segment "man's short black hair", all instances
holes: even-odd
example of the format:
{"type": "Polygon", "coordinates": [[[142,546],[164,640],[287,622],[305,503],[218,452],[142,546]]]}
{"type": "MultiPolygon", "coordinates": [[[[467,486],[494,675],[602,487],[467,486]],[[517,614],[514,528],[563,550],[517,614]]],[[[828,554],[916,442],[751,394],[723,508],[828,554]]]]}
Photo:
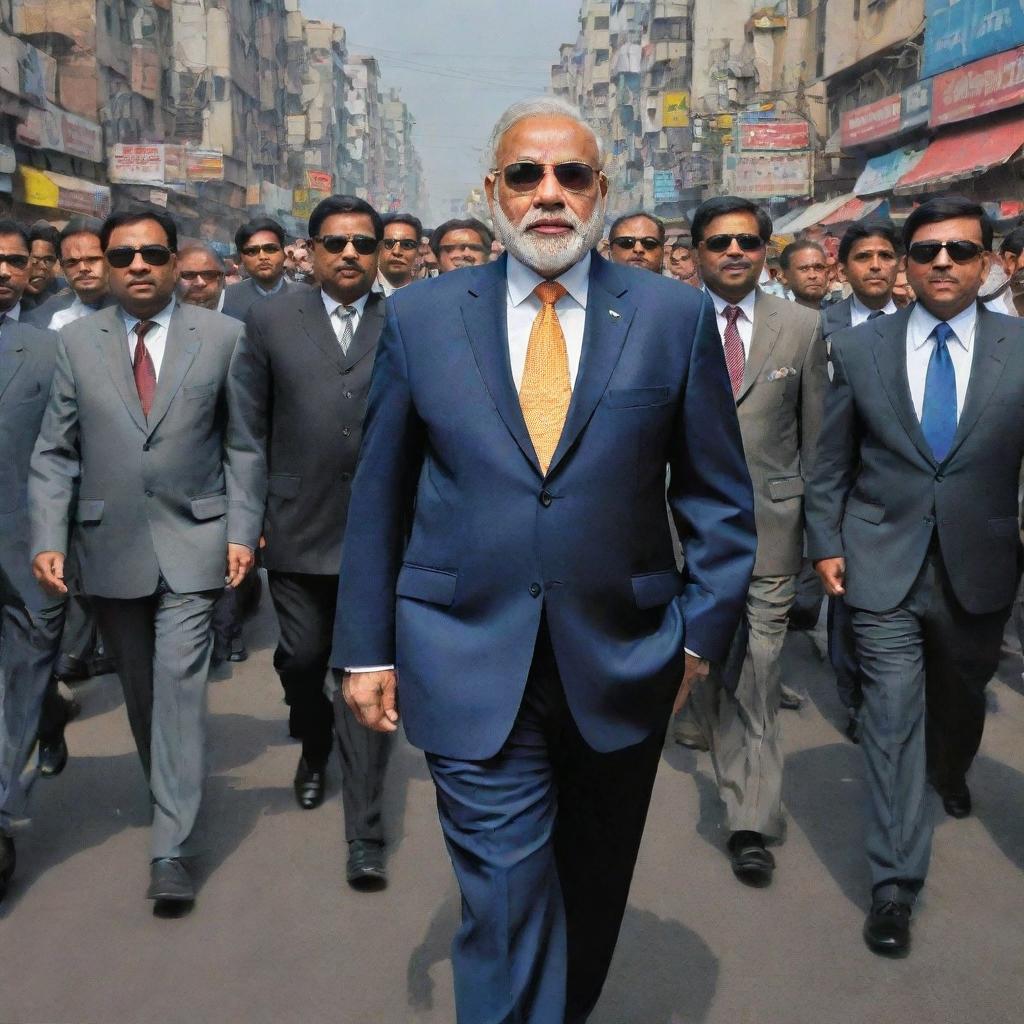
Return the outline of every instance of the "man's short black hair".
{"type": "Polygon", "coordinates": [[[0,235],[7,236],[13,235],[21,238],[27,251],[31,248],[28,232],[23,225],[12,219],[6,218],[0,220],[0,235]]]}
{"type": "Polygon", "coordinates": [[[722,196],[707,200],[694,212],[691,225],[691,232],[695,245],[704,240],[704,233],[709,223],[719,217],[735,213],[749,213],[756,217],[758,224],[758,234],[766,244],[770,241],[773,230],[773,222],[765,209],[750,200],[735,196],[722,196]]]}
{"type": "Polygon", "coordinates": [[[56,253],[59,245],[60,235],[59,230],[49,222],[42,220],[38,220],[29,227],[28,234],[29,247],[31,248],[31,244],[37,241],[43,241],[51,245],[56,253]]]}
{"type": "Polygon", "coordinates": [[[71,218],[60,233],[59,238],[58,253],[60,253],[63,242],[67,239],[74,236],[84,234],[92,235],[99,238],[104,224],[96,218],[81,216],[71,218]]]}
{"type": "Polygon", "coordinates": [[[285,233],[281,224],[269,217],[260,217],[252,219],[239,227],[234,236],[235,249],[239,251],[248,244],[250,239],[256,234],[262,232],[269,232],[274,234],[283,249],[285,242],[285,233]]]}
{"type": "Polygon", "coordinates": [[[381,242],[384,232],[384,224],[380,215],[372,205],[359,197],[348,195],[332,195],[322,200],[312,211],[308,224],[309,237],[313,238],[319,235],[323,223],[328,217],[338,214],[360,214],[368,216],[372,222],[376,241],[381,242]]]}
{"type": "Polygon", "coordinates": [[[1019,257],[1024,250],[1024,227],[1016,227],[1003,239],[999,250],[1000,254],[1010,253],[1019,257]]]}
{"type": "Polygon", "coordinates": [[[818,243],[812,240],[806,239],[798,239],[785,247],[782,251],[778,258],[779,265],[783,271],[788,271],[792,258],[798,253],[805,250],[815,250],[824,258],[828,257],[823,247],[818,243]]]}
{"type": "Polygon", "coordinates": [[[916,232],[924,226],[958,218],[970,218],[979,220],[984,250],[991,251],[995,226],[977,201],[958,194],[929,200],[914,209],[905,221],[903,228],[903,237],[904,247],[908,250],[916,232]]]}
{"type": "Polygon", "coordinates": [[[878,219],[873,221],[855,222],[848,227],[839,244],[837,257],[840,264],[846,264],[854,245],[861,240],[874,237],[881,238],[889,242],[898,256],[902,253],[902,241],[898,231],[891,221],[878,219]]]}
{"type": "Polygon", "coordinates": [[[166,235],[168,248],[174,253],[177,249],[178,235],[176,222],[168,213],[159,210],[131,211],[124,210],[112,213],[106,218],[100,229],[100,240],[103,251],[107,250],[112,232],[118,228],[146,221],[152,221],[158,224],[166,235]]]}
{"type": "Polygon", "coordinates": [[[677,236],[671,241],[671,249],[685,248],[691,250],[696,246],[692,237],[688,232],[677,236]]]}
{"type": "Polygon", "coordinates": [[[226,272],[226,265],[224,259],[209,243],[197,242],[184,246],[178,253],[179,260],[193,254],[202,254],[210,257],[221,270],[226,272]]]}
{"type": "Polygon", "coordinates": [[[493,239],[490,229],[480,221],[474,218],[448,220],[435,228],[430,238],[430,247],[436,256],[440,256],[440,247],[443,237],[452,231],[463,230],[471,230],[478,234],[485,249],[490,250],[493,239]]]}
{"type": "Polygon", "coordinates": [[[385,227],[391,224],[404,224],[410,227],[415,231],[417,240],[421,239],[423,232],[423,226],[421,220],[410,213],[399,212],[389,214],[383,217],[383,223],[385,227]]]}
{"type": "Polygon", "coordinates": [[[629,220],[642,217],[652,222],[656,228],[656,235],[663,246],[665,242],[666,231],[664,223],[661,219],[643,210],[638,210],[620,216],[613,222],[609,230],[608,237],[610,240],[616,237],[616,233],[623,223],[629,220]]]}

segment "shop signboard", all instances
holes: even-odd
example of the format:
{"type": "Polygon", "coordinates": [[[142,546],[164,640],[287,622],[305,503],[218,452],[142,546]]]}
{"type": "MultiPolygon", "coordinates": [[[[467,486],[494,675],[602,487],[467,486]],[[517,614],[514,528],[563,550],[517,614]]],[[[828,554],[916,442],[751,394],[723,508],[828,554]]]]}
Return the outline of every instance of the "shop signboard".
{"type": "Polygon", "coordinates": [[[971,119],[1024,103],[1024,44],[1013,50],[983,59],[940,75],[934,80],[930,124],[935,127],[971,119]]]}
{"type": "Polygon", "coordinates": [[[841,119],[841,144],[844,148],[862,145],[892,136],[900,130],[902,103],[900,94],[894,94],[876,102],[844,112],[841,119]]]}
{"type": "Polygon", "coordinates": [[[1018,0],[925,0],[925,26],[922,77],[927,78],[988,56],[1004,52],[1024,43],[1024,5],[1018,0]]]}
{"type": "Polygon", "coordinates": [[[674,91],[663,93],[663,110],[662,127],[669,128],[688,127],[690,123],[689,108],[689,93],[685,91],[674,91]]]}
{"type": "Polygon", "coordinates": [[[740,149],[746,151],[769,151],[808,150],[810,146],[810,128],[806,121],[780,121],[755,122],[740,124],[740,149]]]}
{"type": "Polygon", "coordinates": [[[668,170],[654,171],[653,182],[653,195],[655,204],[677,202],[681,199],[673,170],[668,170]]]}
{"type": "Polygon", "coordinates": [[[723,184],[729,193],[752,198],[765,198],[809,195],[811,191],[812,153],[805,153],[723,155],[723,184]]]}
{"type": "Polygon", "coordinates": [[[16,140],[32,148],[46,149],[98,163],[103,161],[103,139],[101,127],[97,124],[67,112],[49,102],[44,109],[31,109],[16,128],[16,140]]]}

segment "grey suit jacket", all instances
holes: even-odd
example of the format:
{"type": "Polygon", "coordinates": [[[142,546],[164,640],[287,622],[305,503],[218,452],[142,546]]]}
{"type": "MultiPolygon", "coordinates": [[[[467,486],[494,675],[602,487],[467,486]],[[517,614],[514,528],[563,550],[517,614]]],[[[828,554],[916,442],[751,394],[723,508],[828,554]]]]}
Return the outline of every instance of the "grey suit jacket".
{"type": "Polygon", "coordinates": [[[384,297],[370,293],[348,352],[343,354],[326,312],[320,289],[309,289],[254,304],[246,321],[246,333],[233,357],[229,383],[234,408],[239,410],[248,476],[255,481],[257,500],[265,503],[263,564],[269,569],[287,572],[337,575],[377,343],[384,323],[384,297]]]}
{"type": "Polygon", "coordinates": [[[0,328],[0,568],[21,603],[34,611],[54,602],[43,592],[31,573],[29,545],[28,483],[30,459],[47,403],[53,376],[58,339],[57,334],[13,321],[7,321],[0,328]]]}
{"type": "Polygon", "coordinates": [[[132,372],[126,331],[119,307],[112,307],[68,325],[60,333],[53,386],[31,462],[29,489],[33,555],[46,550],[67,551],[69,525],[74,518],[80,551],[84,592],[102,597],[128,599],[154,594],[161,578],[173,592],[188,593],[223,588],[227,541],[256,546],[259,524],[251,514],[251,483],[237,465],[235,432],[225,386],[230,359],[243,327],[220,314],[178,302],[173,311],[154,401],[148,420],[143,414],[132,372]]]}
{"type": "Polygon", "coordinates": [[[821,427],[825,391],[827,386],[826,357],[817,312],[760,291],[756,298],[753,333],[737,407],[746,460],[753,485],[758,543],[754,577],[798,574],[802,563],[804,534],[803,495],[821,427]]]}
{"type": "Polygon", "coordinates": [[[848,328],[852,326],[852,296],[823,308],[821,315],[823,337],[828,338],[838,331],[848,328]]]}
{"type": "Polygon", "coordinates": [[[973,362],[966,398],[951,450],[942,464],[935,462],[912,403],[906,366],[906,334],[910,308],[839,333],[832,338],[833,383],[828,393],[822,440],[807,497],[809,554],[814,560],[845,556],[847,602],[854,607],[880,612],[898,606],[914,584],[936,532],[947,574],[958,601],[968,612],[980,614],[1005,608],[1014,600],[1019,570],[1018,480],[1024,449],[1024,323],[979,307],[973,362]]]}
{"type": "Polygon", "coordinates": [[[249,311],[253,305],[266,299],[279,298],[288,295],[293,297],[297,294],[301,294],[299,290],[301,286],[295,285],[285,277],[283,281],[282,289],[271,296],[267,296],[259,290],[252,279],[247,279],[229,286],[225,289],[224,296],[223,314],[239,320],[244,321],[249,311]]]}

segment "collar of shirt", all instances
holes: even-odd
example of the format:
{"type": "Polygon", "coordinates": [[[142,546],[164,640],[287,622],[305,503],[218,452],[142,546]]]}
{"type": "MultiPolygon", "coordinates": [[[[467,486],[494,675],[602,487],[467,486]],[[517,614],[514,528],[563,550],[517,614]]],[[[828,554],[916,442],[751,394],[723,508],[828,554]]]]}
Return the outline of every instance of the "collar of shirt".
{"type": "MultiPolygon", "coordinates": [[[[169,329],[170,322],[176,303],[173,296],[169,303],[158,313],[145,319],[153,322],[167,332],[169,329]]],[[[142,320],[130,314],[121,307],[119,307],[120,314],[125,325],[127,333],[130,339],[136,326],[142,320]]]]}
{"type": "Polygon", "coordinates": [[[217,312],[222,312],[225,302],[225,290],[222,288],[220,295],[218,299],[218,303],[216,309],[217,312]]]}
{"type": "Polygon", "coordinates": [[[919,349],[929,341],[937,324],[945,321],[952,328],[956,339],[966,352],[971,352],[977,322],[977,303],[973,302],[965,309],[949,320],[941,321],[927,310],[920,301],[914,305],[908,326],[909,339],[915,349],[919,349]]]}
{"type": "Polygon", "coordinates": [[[20,321],[21,305],[20,301],[6,312],[6,318],[13,321],[20,321]]]}
{"type": "MultiPolygon", "coordinates": [[[[352,302],[347,304],[350,308],[354,308],[356,311],[355,321],[353,325],[354,331],[363,314],[368,299],[369,293],[367,293],[352,302]]],[[[337,309],[346,305],[335,300],[321,289],[322,300],[329,318],[331,318],[337,309]]]]}
{"type": "MultiPolygon", "coordinates": [[[[517,307],[532,295],[537,286],[546,280],[509,253],[507,267],[507,279],[508,299],[512,306],[517,307]]],[[[586,310],[589,286],[589,273],[592,255],[588,251],[581,260],[555,279],[559,283],[566,289],[568,296],[574,300],[580,308],[586,310]]]]}
{"type": "Polygon", "coordinates": [[[724,311],[727,306],[734,305],[739,307],[748,321],[753,324],[757,293],[756,289],[751,290],[743,299],[735,303],[729,302],[717,295],[710,287],[705,286],[706,293],[711,297],[718,316],[724,319],[724,311]]]}
{"type": "MultiPolygon", "coordinates": [[[[866,321],[871,314],[876,311],[869,308],[861,302],[854,292],[851,296],[851,312],[860,317],[860,319],[866,321]]],[[[887,304],[879,311],[886,315],[890,315],[896,313],[898,309],[892,299],[890,298],[887,304]]]]}
{"type": "Polygon", "coordinates": [[[251,280],[256,291],[263,297],[268,297],[278,293],[281,289],[285,287],[285,275],[282,274],[275,286],[269,290],[261,287],[254,278],[251,280]]]}
{"type": "Polygon", "coordinates": [[[374,286],[371,290],[383,295],[387,298],[391,296],[397,289],[379,270],[374,286]]]}

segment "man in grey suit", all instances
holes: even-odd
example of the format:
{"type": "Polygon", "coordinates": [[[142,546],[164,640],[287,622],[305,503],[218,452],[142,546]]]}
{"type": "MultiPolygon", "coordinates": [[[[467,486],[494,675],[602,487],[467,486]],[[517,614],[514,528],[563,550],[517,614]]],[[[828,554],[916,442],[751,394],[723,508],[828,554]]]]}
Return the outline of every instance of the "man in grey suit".
{"type": "Polygon", "coordinates": [[[27,234],[17,223],[0,220],[0,462],[0,571],[3,585],[0,597],[0,901],[4,895],[15,866],[15,847],[10,833],[12,822],[23,814],[32,777],[23,775],[35,742],[43,702],[58,652],[64,615],[64,599],[45,595],[31,575],[28,536],[27,486],[29,462],[49,393],[57,345],[56,335],[8,318],[6,313],[17,304],[28,281],[30,248],[27,234]]]}
{"type": "Polygon", "coordinates": [[[803,554],[803,493],[819,433],[826,385],[825,353],[817,312],[762,292],[757,286],[773,227],[767,213],[748,200],[727,196],[706,201],[695,213],[691,228],[706,289],[713,301],[737,407],[747,466],[753,483],[758,550],[747,601],[745,625],[736,643],[747,642],[737,680],[720,675],[694,692],[694,713],[709,741],[730,835],[728,846],[735,875],[745,884],[769,885],[776,862],[765,844],[784,835],[781,802],[783,762],[779,716],[782,683],[779,663],[803,554]]]}
{"type": "Polygon", "coordinates": [[[66,591],[63,575],[70,522],[76,523],[84,591],[93,597],[100,628],[120,675],[133,734],[151,789],[153,816],[150,899],[191,903],[196,891],[181,858],[187,854],[202,794],[205,693],[211,646],[210,621],[214,601],[224,582],[237,586],[251,566],[260,525],[251,500],[252,486],[240,469],[225,384],[231,356],[242,331],[241,325],[213,312],[175,303],[177,227],[167,214],[123,212],[110,215],[100,232],[112,291],[120,304],[62,328],[52,392],[32,458],[29,488],[34,574],[47,592],[57,597],[66,591]]]}
{"type": "Polygon", "coordinates": [[[244,321],[249,309],[261,299],[280,294],[296,294],[301,286],[292,284],[285,275],[285,235],[282,226],[270,218],[257,218],[241,226],[235,234],[235,242],[242,264],[249,277],[225,288],[222,312],[226,315],[244,321]]]}
{"type": "Polygon", "coordinates": [[[869,794],[866,842],[874,892],[863,935],[872,952],[899,957],[909,952],[911,908],[926,876],[934,824],[925,789],[928,774],[950,814],[961,817],[972,810],[966,775],[981,740],[985,714],[985,686],[998,665],[1003,629],[1016,594],[1021,554],[1018,513],[1018,481],[1024,447],[1024,330],[1018,320],[983,309],[976,300],[991,260],[992,226],[979,203],[960,197],[927,201],[911,213],[904,226],[908,276],[919,300],[915,306],[832,337],[833,383],[827,398],[824,428],[807,500],[809,552],[829,594],[844,596],[851,611],[864,692],[861,725],[869,794]]]}
{"type": "Polygon", "coordinates": [[[336,699],[333,712],[324,690],[330,655],[345,526],[377,343],[384,323],[384,296],[372,292],[384,226],[378,213],[365,201],[351,196],[331,196],[315,207],[309,222],[314,270],[321,287],[253,305],[246,322],[246,334],[234,356],[228,385],[242,424],[261,509],[265,501],[264,560],[281,633],[274,659],[289,704],[291,733],[302,741],[302,754],[293,784],[299,806],[311,810],[323,801],[326,766],[337,731],[342,769],[342,791],[349,853],[346,878],[357,889],[379,888],[386,883],[381,807],[383,780],[392,736],[360,727],[343,700],[336,699]]]}

